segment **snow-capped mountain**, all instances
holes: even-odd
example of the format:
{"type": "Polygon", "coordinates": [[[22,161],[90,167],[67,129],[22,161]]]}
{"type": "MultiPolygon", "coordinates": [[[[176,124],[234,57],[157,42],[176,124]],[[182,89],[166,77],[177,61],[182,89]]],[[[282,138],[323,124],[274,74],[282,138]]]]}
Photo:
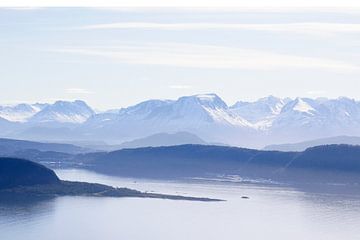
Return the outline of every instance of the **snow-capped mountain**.
{"type": "Polygon", "coordinates": [[[282,108],[281,112],[272,123],[271,128],[272,136],[278,139],[285,139],[289,142],[297,141],[299,139],[307,140],[311,139],[341,135],[360,135],[360,104],[353,100],[347,98],[329,99],[322,99],[297,98],[291,101],[282,108]]]}
{"type": "Polygon", "coordinates": [[[246,102],[240,101],[236,103],[230,107],[230,111],[235,114],[242,117],[251,123],[256,127],[262,128],[266,128],[270,127],[273,121],[280,113],[285,104],[291,100],[289,99],[283,99],[272,96],[262,98],[254,102],[246,102]]]}
{"type": "Polygon", "coordinates": [[[182,97],[175,101],[171,100],[151,100],[126,108],[122,109],[117,113],[109,113],[97,114],[88,119],[82,126],[82,132],[90,132],[97,136],[106,137],[116,140],[129,140],[162,132],[168,132],[187,131],[199,134],[206,137],[211,140],[215,140],[212,137],[216,132],[220,138],[226,137],[225,131],[231,131],[235,127],[239,130],[246,130],[251,129],[251,124],[244,119],[230,112],[228,107],[224,101],[215,94],[203,94],[199,95],[189,96],[182,97]]]}
{"type": "Polygon", "coordinates": [[[227,144],[250,147],[262,147],[269,144],[304,141],[312,139],[343,135],[360,136],[360,103],[348,98],[328,99],[324,98],[310,99],[311,98],[282,99],[271,96],[252,102],[239,102],[229,107],[217,94],[201,94],[190,96],[185,96],[175,100],[149,100],[126,108],[96,113],[84,102],[79,100],[74,102],[58,101],[53,104],[37,105],[30,105],[22,104],[9,108],[8,106],[0,107],[0,127],[6,130],[6,136],[12,136],[37,139],[49,137],[53,140],[95,140],[118,144],[127,141],[159,133],[171,133],[184,131],[196,134],[203,139],[209,142],[221,142],[227,144]]]}
{"type": "Polygon", "coordinates": [[[117,123],[122,122],[126,124],[136,123],[138,121],[142,123],[147,122],[177,126],[186,126],[190,127],[201,126],[205,124],[214,123],[235,125],[244,126],[250,126],[251,124],[244,119],[232,113],[224,101],[215,94],[204,94],[200,95],[188,96],[182,97],[175,101],[169,100],[149,100],[127,108],[120,109],[118,113],[105,113],[97,114],[90,118],[85,124],[96,126],[103,125],[104,122],[111,123],[117,123]]]}
{"type": "Polygon", "coordinates": [[[43,109],[46,105],[47,104],[26,104],[21,104],[4,106],[0,106],[0,117],[5,119],[9,121],[18,122],[24,122],[43,109]]]}
{"type": "Polygon", "coordinates": [[[61,123],[81,123],[85,122],[88,118],[94,114],[94,112],[85,102],[78,100],[72,102],[64,101],[58,101],[53,104],[48,105],[34,115],[29,119],[29,122],[34,123],[56,122],[61,123]]]}
{"type": "Polygon", "coordinates": [[[182,97],[175,101],[167,102],[153,109],[146,115],[146,119],[160,121],[164,124],[169,124],[178,126],[199,127],[204,125],[213,123],[227,125],[250,126],[248,122],[240,117],[236,116],[229,111],[228,112],[228,107],[222,99],[215,94],[202,94],[200,95],[188,96],[182,97]]]}
{"type": "Polygon", "coordinates": [[[348,128],[354,125],[360,125],[360,104],[354,100],[346,98],[330,99],[320,99],[298,98],[284,106],[279,116],[272,127],[276,127],[281,122],[280,127],[298,125],[309,127],[317,126],[322,127],[328,126],[344,128],[348,128]]]}
{"type": "Polygon", "coordinates": [[[311,99],[307,98],[283,99],[270,96],[254,102],[238,102],[230,107],[219,97],[215,94],[202,94],[204,95],[185,96],[174,101],[168,100],[151,100],[121,110],[117,113],[107,114],[97,114],[84,123],[87,132],[92,126],[98,132],[94,135],[102,135],[102,139],[114,135],[118,140],[124,136],[125,140],[161,132],[189,131],[209,141],[214,141],[243,146],[259,146],[267,143],[280,142],[288,142],[340,135],[349,135],[360,134],[360,103],[347,98],[332,99],[311,99]]]}

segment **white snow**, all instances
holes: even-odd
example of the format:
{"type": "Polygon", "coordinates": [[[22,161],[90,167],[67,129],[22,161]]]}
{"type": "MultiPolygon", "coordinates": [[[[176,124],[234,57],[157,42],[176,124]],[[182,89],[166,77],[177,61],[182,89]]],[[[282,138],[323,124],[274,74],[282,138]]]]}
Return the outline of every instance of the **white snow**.
{"type": "Polygon", "coordinates": [[[0,117],[13,122],[25,122],[34,115],[41,110],[38,106],[34,105],[26,104],[19,104],[17,105],[10,105],[0,106],[0,117]]]}
{"type": "Polygon", "coordinates": [[[219,123],[232,125],[236,126],[247,127],[252,127],[252,124],[247,121],[239,116],[236,116],[230,113],[229,112],[229,111],[221,109],[213,109],[204,107],[204,108],[209,114],[214,121],[219,123]]]}
{"type": "Polygon", "coordinates": [[[293,108],[294,111],[302,112],[307,113],[313,115],[316,110],[311,106],[303,100],[300,98],[299,98],[297,103],[293,108]]]}

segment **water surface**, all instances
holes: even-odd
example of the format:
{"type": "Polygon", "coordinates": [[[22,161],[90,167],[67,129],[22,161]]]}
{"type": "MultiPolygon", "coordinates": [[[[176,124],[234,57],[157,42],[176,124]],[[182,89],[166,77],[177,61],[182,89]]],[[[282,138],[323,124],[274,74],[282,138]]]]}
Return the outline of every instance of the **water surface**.
{"type": "Polygon", "coordinates": [[[225,199],[227,202],[199,202],[128,198],[61,197],[51,199],[4,201],[0,202],[0,239],[13,240],[32,240],[47,239],[60,240],[105,239],[109,240],[128,239],[134,240],[141,239],[167,240],[232,239],[302,239],[324,239],[328,240],[337,239],[357,239],[360,235],[360,197],[356,195],[309,193],[288,188],[278,187],[266,187],[253,185],[231,184],[170,182],[120,178],[102,175],[82,170],[58,170],[57,174],[63,179],[104,183],[113,186],[128,187],[144,191],[152,191],[164,193],[218,198],[225,199]],[[242,196],[247,196],[251,199],[243,199],[242,196]]]}

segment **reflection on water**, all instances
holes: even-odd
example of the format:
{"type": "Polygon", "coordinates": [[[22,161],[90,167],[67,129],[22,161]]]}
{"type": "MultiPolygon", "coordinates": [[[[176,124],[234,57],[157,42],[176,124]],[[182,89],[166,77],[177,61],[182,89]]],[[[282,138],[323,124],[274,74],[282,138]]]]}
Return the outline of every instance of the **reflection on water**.
{"type": "Polygon", "coordinates": [[[358,239],[360,232],[358,225],[360,221],[360,199],[358,195],[311,193],[281,187],[274,188],[255,186],[247,186],[236,184],[212,184],[165,182],[127,179],[105,176],[82,170],[58,170],[58,174],[62,179],[98,182],[116,186],[124,186],[146,191],[153,191],[165,193],[222,198],[228,201],[212,203],[162,200],[154,199],[114,198],[61,197],[53,199],[40,199],[25,201],[0,201],[0,239],[28,240],[49,239],[110,239],[167,239],[197,239],[302,239],[358,239]],[[251,197],[249,199],[241,199],[243,195],[251,197]]]}
{"type": "Polygon", "coordinates": [[[14,233],[18,232],[20,224],[24,228],[31,227],[31,225],[35,225],[40,222],[47,219],[52,213],[55,207],[54,202],[54,198],[33,198],[15,197],[12,195],[1,195],[0,200],[0,239],[13,239],[11,238],[1,238],[3,228],[10,230],[14,233]]]}

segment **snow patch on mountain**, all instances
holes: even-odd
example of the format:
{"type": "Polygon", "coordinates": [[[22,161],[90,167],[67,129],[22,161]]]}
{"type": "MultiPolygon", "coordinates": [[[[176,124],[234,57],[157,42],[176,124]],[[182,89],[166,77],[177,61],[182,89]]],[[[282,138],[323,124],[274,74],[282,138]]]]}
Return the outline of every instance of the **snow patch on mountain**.
{"type": "Polygon", "coordinates": [[[314,112],[316,112],[316,110],[302,99],[298,97],[297,102],[293,108],[294,111],[297,111],[307,113],[311,115],[314,115],[314,112]]]}

